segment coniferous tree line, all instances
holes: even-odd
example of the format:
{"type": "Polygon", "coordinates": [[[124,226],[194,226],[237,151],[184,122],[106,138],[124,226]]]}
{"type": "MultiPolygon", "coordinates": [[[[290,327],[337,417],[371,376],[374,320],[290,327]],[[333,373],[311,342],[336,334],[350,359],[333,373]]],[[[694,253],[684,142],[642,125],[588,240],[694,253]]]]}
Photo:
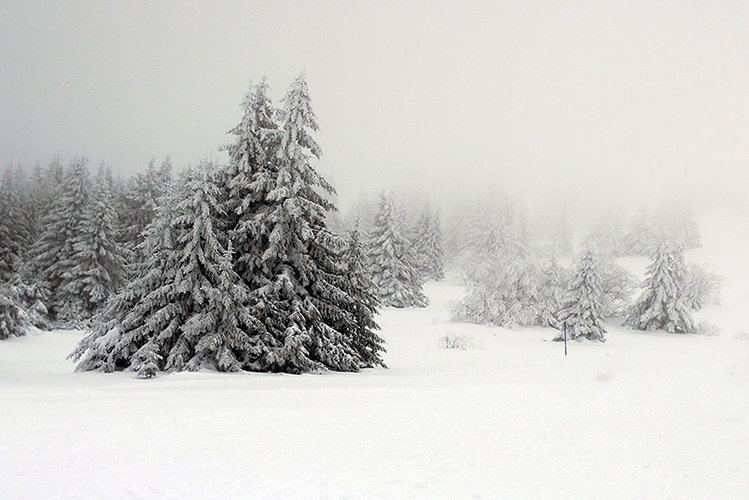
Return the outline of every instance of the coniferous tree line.
{"type": "MultiPolygon", "coordinates": [[[[312,135],[318,128],[305,79],[299,76],[291,85],[279,109],[272,104],[266,80],[252,87],[242,104],[242,121],[230,131],[234,140],[226,148],[229,158],[227,165],[217,166],[207,162],[185,172],[156,206],[155,215],[128,253],[144,259],[132,272],[134,281],[112,297],[72,355],[80,370],[133,368],[144,378],[163,370],[194,370],[204,367],[225,371],[278,371],[296,373],[325,369],[353,371],[382,364],[383,340],[375,333],[378,328],[374,318],[380,303],[368,277],[361,234],[355,228],[346,239],[337,235],[326,225],[329,214],[337,209],[330,200],[335,190],[317,171],[312,163],[322,154],[312,135]]],[[[136,191],[155,201],[159,192],[151,189],[150,180],[164,177],[154,169],[136,181],[136,191]]],[[[141,213],[148,217],[154,205],[140,204],[141,213]]]]}
{"type": "Polygon", "coordinates": [[[689,312],[716,302],[721,279],[697,264],[684,265],[683,252],[700,245],[699,232],[689,210],[680,204],[663,207],[651,213],[642,207],[628,222],[617,209],[605,213],[580,240],[580,260],[570,262],[576,244],[564,211],[555,211],[539,239],[538,229],[510,197],[496,190],[448,213],[444,234],[439,211],[428,205],[406,212],[404,200],[382,191],[377,202],[363,195],[347,217],[337,216],[333,188],[313,167],[322,152],[312,136],[318,126],[302,76],[290,86],[280,108],[273,105],[266,80],[252,87],[242,103],[242,119],[230,132],[234,139],[225,149],[230,160],[223,166],[204,161],[173,179],[169,158],[122,182],[101,166],[93,175],[85,158],[75,158],[66,166],[58,159],[27,174],[22,168],[7,168],[0,187],[0,338],[23,334],[31,324],[40,328],[64,326],[91,328],[73,354],[81,369],[134,369],[147,378],[162,370],[199,369],[303,372],[321,369],[347,370],[382,365],[383,344],[374,319],[379,307],[424,307],[429,303],[422,286],[428,281],[444,279],[446,264],[466,281],[468,295],[452,309],[456,320],[512,327],[535,325],[560,328],[566,323],[569,337],[605,341],[604,321],[621,317],[630,328],[690,333],[696,329],[689,312]],[[630,255],[654,256],[641,297],[633,302],[636,282],[615,259],[630,255]]]}
{"type": "Polygon", "coordinates": [[[620,317],[631,328],[650,330],[661,329],[672,332],[694,332],[696,328],[689,312],[716,301],[721,279],[698,264],[683,265],[683,251],[699,246],[699,232],[690,212],[684,206],[674,205],[664,207],[651,214],[641,208],[628,225],[617,211],[610,211],[601,217],[581,242],[582,250],[579,260],[564,268],[559,266],[557,258],[570,256],[572,240],[563,212],[554,214],[553,220],[545,228],[546,234],[533,241],[524,230],[526,220],[508,198],[491,193],[488,197],[474,201],[473,206],[453,215],[447,238],[451,266],[465,277],[468,294],[452,308],[454,320],[514,328],[535,325],[562,328],[566,323],[569,337],[604,341],[606,332],[603,322],[620,317]],[[633,276],[615,261],[619,256],[648,254],[656,261],[649,269],[649,278],[643,285],[642,297],[634,301],[636,282],[633,276]]]}
{"type": "Polygon", "coordinates": [[[424,307],[429,303],[422,286],[429,280],[439,281],[445,278],[445,255],[440,210],[431,208],[430,203],[409,203],[416,208],[410,212],[406,210],[404,200],[391,192],[381,191],[376,202],[362,194],[350,212],[343,220],[348,227],[357,228],[365,248],[364,259],[367,274],[373,285],[373,293],[378,296],[383,306],[400,308],[407,307],[424,307]]]}
{"type": "Polygon", "coordinates": [[[131,368],[146,378],[164,370],[200,369],[302,372],[321,369],[353,371],[382,364],[383,342],[374,318],[380,306],[421,307],[428,302],[421,288],[425,281],[445,276],[439,213],[426,207],[414,224],[394,198],[383,195],[378,217],[354,225],[327,227],[337,209],[331,201],[336,192],[312,165],[322,154],[312,135],[318,127],[303,76],[293,82],[280,107],[273,106],[266,80],[252,86],[242,105],[242,120],[230,132],[234,139],[225,149],[230,160],[223,166],[204,161],[173,179],[169,158],[159,165],[152,161],[144,171],[127,180],[116,179],[102,166],[93,175],[86,158],[75,158],[67,165],[57,158],[45,168],[36,166],[28,183],[23,169],[8,169],[0,185],[3,191],[0,256],[2,338],[24,334],[31,324],[41,328],[72,327],[90,331],[71,354],[81,370],[100,369],[106,371],[131,368]]]}

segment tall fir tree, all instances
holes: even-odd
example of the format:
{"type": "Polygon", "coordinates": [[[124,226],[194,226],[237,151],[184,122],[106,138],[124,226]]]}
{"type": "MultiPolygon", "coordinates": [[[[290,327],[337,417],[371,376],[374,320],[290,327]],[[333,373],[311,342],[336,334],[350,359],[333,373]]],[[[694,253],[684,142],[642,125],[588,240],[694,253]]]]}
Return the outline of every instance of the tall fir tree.
{"type": "Polygon", "coordinates": [[[44,231],[34,252],[33,268],[49,292],[50,312],[54,317],[62,312],[62,308],[66,306],[66,312],[62,313],[63,317],[72,318],[76,313],[76,298],[69,296],[66,288],[67,280],[65,274],[73,267],[74,242],[79,235],[89,196],[89,173],[86,159],[76,158],[64,173],[63,183],[49,210],[43,218],[44,231]]]}
{"type": "Polygon", "coordinates": [[[507,256],[528,256],[528,248],[523,218],[508,197],[502,193],[492,191],[489,196],[472,201],[469,208],[460,211],[449,226],[445,240],[447,252],[453,265],[470,275],[476,269],[488,258],[494,258],[501,253],[507,256]]]}
{"type": "Polygon", "coordinates": [[[225,370],[281,371],[295,373],[321,369],[353,371],[381,364],[381,339],[375,335],[374,308],[345,257],[345,242],[326,227],[325,215],[336,207],[325,197],[334,191],[310,163],[321,154],[311,134],[318,129],[303,76],[295,80],[285,97],[283,111],[274,111],[267,96],[267,85],[253,87],[243,107],[245,114],[239,126],[232,130],[237,140],[228,148],[230,161],[209,184],[211,191],[200,204],[186,194],[200,191],[196,185],[183,190],[176,208],[160,207],[160,215],[148,228],[142,251],[148,257],[143,274],[114,298],[100,316],[100,323],[71,355],[80,360],[79,369],[114,369],[131,366],[146,378],[161,370],[195,369],[206,365],[225,370]],[[265,107],[263,124],[257,124],[258,101],[265,107]],[[199,241],[183,241],[182,233],[199,241]],[[213,214],[206,221],[196,214],[213,214]]]}
{"type": "Polygon", "coordinates": [[[621,216],[617,210],[612,209],[597,220],[590,232],[586,238],[585,243],[586,248],[594,249],[596,253],[600,255],[604,258],[616,257],[620,257],[626,254],[625,237],[622,229],[623,225],[621,216]]]}
{"type": "Polygon", "coordinates": [[[641,206],[636,213],[630,220],[624,238],[626,253],[630,255],[651,256],[654,250],[655,237],[654,237],[651,218],[645,206],[641,206]]]}
{"type": "Polygon", "coordinates": [[[121,246],[129,264],[128,268],[130,276],[140,273],[140,267],[147,257],[141,253],[145,230],[155,217],[158,208],[172,181],[172,169],[171,160],[167,157],[158,168],[154,160],[151,160],[145,171],[137,174],[132,178],[125,189],[116,201],[118,206],[116,223],[117,229],[117,241],[121,246]]]}
{"type": "Polygon", "coordinates": [[[352,327],[353,335],[353,344],[360,357],[367,366],[385,365],[381,358],[381,354],[384,350],[384,340],[374,332],[379,328],[374,319],[380,302],[374,292],[375,287],[369,275],[368,270],[367,250],[364,236],[359,227],[359,221],[356,220],[353,227],[349,232],[344,253],[346,268],[345,282],[346,284],[345,291],[353,300],[353,311],[354,319],[352,327]]]}
{"type": "Polygon", "coordinates": [[[0,283],[10,281],[16,269],[18,261],[17,249],[9,222],[11,220],[9,214],[10,210],[8,201],[0,198],[0,283]]]}
{"type": "Polygon", "coordinates": [[[413,246],[415,250],[417,263],[420,273],[424,280],[440,280],[444,278],[444,256],[442,244],[442,235],[438,213],[431,211],[429,206],[427,205],[422,212],[417,222],[414,234],[413,246]]]}
{"type": "Polygon", "coordinates": [[[55,157],[46,168],[38,164],[32,169],[30,188],[30,212],[33,212],[35,220],[35,231],[34,240],[36,244],[46,229],[45,222],[45,217],[52,209],[53,204],[59,195],[64,183],[65,170],[59,157],[55,157]]]}
{"type": "Polygon", "coordinates": [[[312,109],[306,80],[301,75],[291,85],[284,98],[281,123],[276,135],[278,145],[267,169],[258,173],[257,194],[262,196],[248,230],[261,249],[252,265],[258,270],[253,275],[252,297],[253,311],[263,322],[270,334],[264,341],[265,351],[249,366],[252,370],[301,372],[324,368],[346,371],[357,371],[363,364],[352,344],[352,309],[356,303],[345,291],[345,269],[339,255],[344,243],[325,226],[326,213],[336,208],[324,195],[333,195],[334,189],[312,166],[311,159],[320,157],[321,151],[311,134],[319,129],[312,109]]]}
{"type": "Polygon", "coordinates": [[[269,195],[279,168],[274,158],[279,142],[279,125],[276,121],[278,113],[274,108],[269,96],[270,89],[267,80],[263,79],[259,84],[251,86],[242,103],[242,120],[230,132],[235,138],[234,142],[224,148],[229,154],[229,163],[221,172],[220,182],[223,194],[223,201],[228,219],[228,228],[236,254],[235,270],[253,290],[265,284],[262,272],[262,255],[268,245],[270,227],[258,223],[255,218],[257,214],[267,210],[270,204],[269,195]]]}
{"type": "Polygon", "coordinates": [[[572,251],[573,245],[571,232],[570,230],[566,211],[562,210],[557,213],[552,222],[551,235],[551,240],[550,244],[551,248],[551,253],[553,257],[561,257],[569,255],[572,251]]]}
{"type": "Polygon", "coordinates": [[[538,303],[536,320],[536,324],[546,327],[559,328],[559,323],[558,316],[563,304],[565,285],[564,273],[553,256],[548,263],[541,271],[540,280],[538,286],[538,303]]]}
{"type": "Polygon", "coordinates": [[[39,233],[40,222],[39,217],[42,212],[37,205],[37,199],[48,187],[44,181],[42,169],[37,164],[31,182],[26,181],[25,173],[22,168],[8,169],[0,182],[0,238],[0,285],[7,285],[10,289],[5,295],[7,303],[12,303],[23,311],[28,323],[39,328],[47,328],[46,296],[30,261],[39,233]]]}
{"type": "Polygon", "coordinates": [[[69,268],[63,273],[66,302],[61,309],[60,319],[67,320],[89,319],[119,287],[123,281],[125,264],[120,246],[115,239],[115,210],[113,204],[112,183],[111,174],[102,166],[92,184],[89,202],[83,215],[78,233],[72,240],[73,253],[70,257],[69,268]]]}
{"type": "Polygon", "coordinates": [[[32,224],[28,217],[28,213],[26,205],[26,189],[22,169],[8,166],[0,180],[0,281],[9,282],[18,270],[33,240],[33,233],[32,224]]]}
{"type": "Polygon", "coordinates": [[[249,315],[247,307],[248,290],[232,269],[231,248],[225,230],[222,210],[217,200],[218,190],[209,164],[203,163],[197,170],[187,172],[179,189],[175,190],[169,203],[157,209],[158,215],[147,229],[143,249],[148,258],[148,271],[112,299],[88,336],[83,339],[71,356],[75,360],[81,359],[77,370],[132,368],[142,377],[153,377],[158,370],[194,370],[204,367],[225,371],[238,371],[255,353],[251,334],[262,327],[249,315]]]}
{"type": "MultiPolygon", "coordinates": [[[[606,329],[603,324],[603,317],[601,313],[602,304],[601,279],[597,257],[591,249],[584,251],[576,272],[571,279],[564,304],[558,316],[560,331],[566,325],[567,338],[580,340],[585,339],[605,342],[606,329]]],[[[561,333],[555,340],[563,340],[563,334],[561,333]]]]}
{"type": "Polygon", "coordinates": [[[699,227],[693,215],[691,208],[684,203],[674,202],[664,204],[659,207],[654,214],[652,232],[657,236],[652,239],[657,243],[654,247],[659,243],[661,238],[666,238],[668,246],[677,251],[695,248],[701,246],[699,227]]]}
{"type": "Polygon", "coordinates": [[[379,298],[383,305],[397,307],[425,307],[429,301],[422,291],[422,280],[419,274],[416,259],[409,242],[403,234],[398,215],[396,213],[392,198],[383,192],[380,197],[380,205],[371,230],[369,246],[370,250],[369,259],[371,266],[371,275],[379,298]]]}
{"type": "Polygon", "coordinates": [[[659,238],[659,243],[654,256],[654,262],[649,265],[644,290],[626,318],[625,325],[635,329],[649,331],[661,329],[671,333],[693,333],[696,329],[687,303],[688,295],[685,289],[686,281],[686,272],[682,250],[672,248],[669,238],[664,235],[659,238]]]}

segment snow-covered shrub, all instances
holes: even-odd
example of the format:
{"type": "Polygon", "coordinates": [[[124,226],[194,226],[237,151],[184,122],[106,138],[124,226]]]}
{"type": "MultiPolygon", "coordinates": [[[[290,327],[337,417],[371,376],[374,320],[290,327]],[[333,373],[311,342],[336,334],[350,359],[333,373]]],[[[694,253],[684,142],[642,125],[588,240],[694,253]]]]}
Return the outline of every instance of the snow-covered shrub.
{"type": "Polygon", "coordinates": [[[720,333],[720,328],[710,322],[706,320],[702,320],[696,325],[695,329],[695,333],[707,336],[718,336],[720,333]]]}
{"type": "Polygon", "coordinates": [[[636,280],[632,274],[612,260],[607,260],[600,263],[601,295],[601,314],[604,319],[608,319],[614,317],[623,317],[628,311],[631,306],[632,297],[636,284],[636,280]]]}
{"type": "Polygon", "coordinates": [[[695,310],[699,310],[708,305],[719,305],[720,288],[723,280],[722,277],[707,270],[704,266],[693,263],[689,263],[686,268],[685,291],[686,295],[685,299],[688,306],[695,310]]]}
{"type": "Polygon", "coordinates": [[[441,348],[446,349],[468,350],[476,347],[479,345],[473,337],[463,335],[459,335],[448,332],[447,334],[439,339],[439,344],[441,348]]]}
{"type": "Polygon", "coordinates": [[[468,283],[468,293],[463,299],[454,305],[452,312],[452,320],[514,328],[535,324],[537,316],[539,271],[537,266],[530,259],[513,255],[497,254],[477,264],[467,277],[468,283]]]}

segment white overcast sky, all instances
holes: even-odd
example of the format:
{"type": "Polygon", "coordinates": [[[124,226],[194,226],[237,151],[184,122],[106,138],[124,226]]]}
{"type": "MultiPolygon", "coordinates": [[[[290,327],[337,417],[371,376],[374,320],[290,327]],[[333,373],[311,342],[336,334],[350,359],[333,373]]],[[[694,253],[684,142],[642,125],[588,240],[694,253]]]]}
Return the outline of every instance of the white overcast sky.
{"type": "Polygon", "coordinates": [[[666,185],[678,193],[747,194],[749,140],[749,2],[743,1],[438,1],[230,1],[1,1],[0,7],[0,162],[46,163],[54,156],[86,155],[94,164],[104,160],[118,171],[131,173],[169,154],[178,166],[212,155],[228,140],[225,134],[240,118],[238,106],[250,80],[267,75],[278,99],[294,76],[305,68],[321,128],[322,168],[343,193],[355,193],[364,185],[376,188],[419,184],[443,193],[490,183],[515,191],[582,193],[596,191],[647,194],[664,192],[666,185]]]}

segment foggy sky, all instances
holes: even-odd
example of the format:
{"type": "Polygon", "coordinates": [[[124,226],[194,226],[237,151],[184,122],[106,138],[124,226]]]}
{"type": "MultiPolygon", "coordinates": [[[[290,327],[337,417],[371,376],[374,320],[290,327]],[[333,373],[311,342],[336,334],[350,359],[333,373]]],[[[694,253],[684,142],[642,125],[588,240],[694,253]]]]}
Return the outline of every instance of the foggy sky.
{"type": "Polygon", "coordinates": [[[44,165],[57,153],[64,159],[83,154],[95,164],[103,160],[119,172],[132,173],[170,154],[177,167],[207,156],[224,158],[217,150],[240,117],[239,105],[250,81],[267,74],[277,103],[292,79],[304,68],[322,130],[318,137],[324,152],[321,167],[344,196],[355,196],[359,190],[418,185],[439,195],[490,184],[533,196],[592,197],[603,199],[615,194],[695,193],[736,197],[746,195],[749,142],[749,1],[509,2],[359,2],[264,2],[5,1],[0,6],[0,162],[44,165]]]}

